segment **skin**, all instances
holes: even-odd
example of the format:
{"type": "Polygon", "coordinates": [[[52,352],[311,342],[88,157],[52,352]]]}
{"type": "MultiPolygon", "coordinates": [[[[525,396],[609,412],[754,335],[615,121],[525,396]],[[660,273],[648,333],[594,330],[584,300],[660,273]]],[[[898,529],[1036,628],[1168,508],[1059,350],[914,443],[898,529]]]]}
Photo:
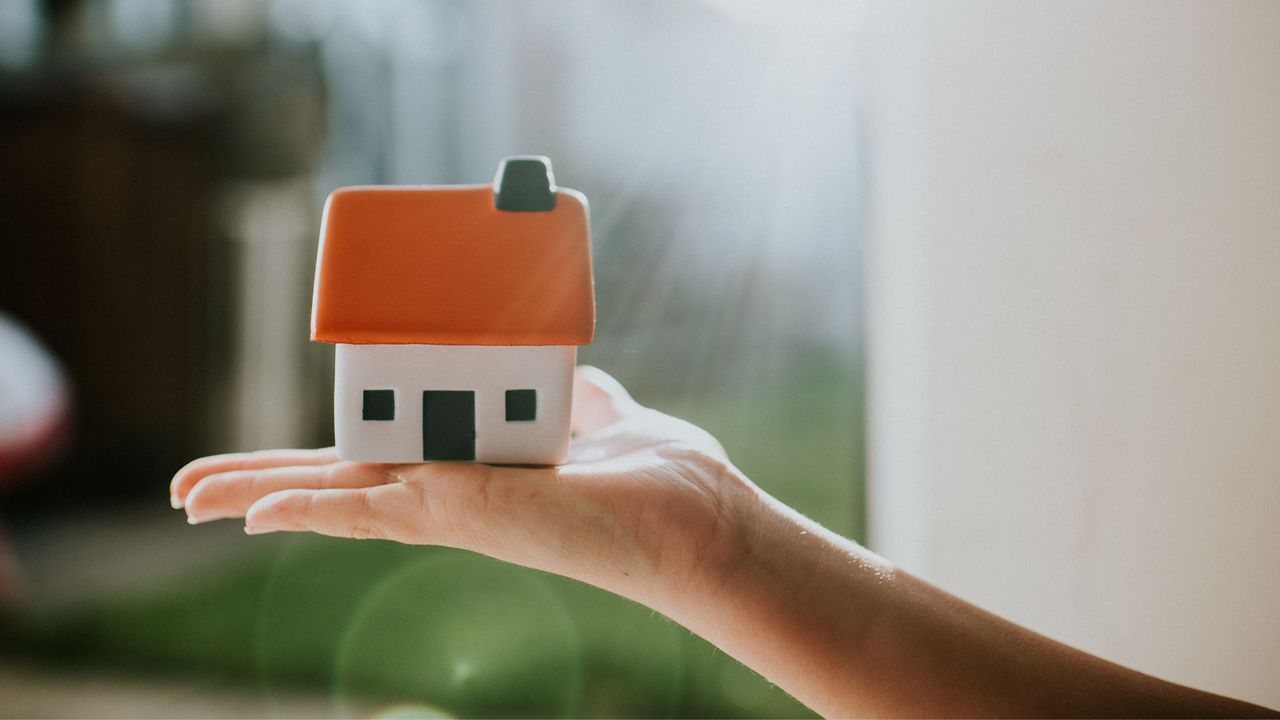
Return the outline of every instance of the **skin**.
{"type": "Polygon", "coordinates": [[[1280,717],[1271,710],[1161,681],[1062,645],[988,613],[899,570],[857,544],[828,531],[764,493],[731,464],[719,442],[698,427],[637,404],[615,380],[596,368],[582,367],[575,376],[572,454],[566,466],[542,468],[497,467],[471,463],[367,464],[339,461],[334,450],[278,450],[202,458],[179,470],[171,484],[172,503],[195,522],[244,517],[247,532],[306,531],[341,537],[456,547],[580,580],[645,604],[699,634],[828,717],[873,716],[1280,717]]]}

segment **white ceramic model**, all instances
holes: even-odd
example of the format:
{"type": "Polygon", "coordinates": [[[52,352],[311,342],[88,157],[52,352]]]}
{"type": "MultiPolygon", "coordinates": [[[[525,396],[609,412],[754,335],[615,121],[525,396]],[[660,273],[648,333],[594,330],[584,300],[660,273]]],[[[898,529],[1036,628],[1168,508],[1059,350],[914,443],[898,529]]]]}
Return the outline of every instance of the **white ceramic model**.
{"type": "Polygon", "coordinates": [[[474,460],[487,463],[556,464],[565,462],[569,448],[572,377],[577,348],[569,346],[336,345],[335,402],[335,430],[338,453],[342,459],[377,462],[420,462],[426,459],[474,460]],[[439,418],[433,429],[429,402],[424,413],[424,392],[453,391],[471,395],[473,421],[469,424],[453,415],[439,418]],[[507,420],[507,391],[533,390],[536,395],[534,419],[507,420]],[[394,414],[390,419],[365,419],[365,391],[391,390],[394,396],[394,414]],[[431,448],[456,448],[461,435],[473,435],[474,457],[432,458],[431,448]]]}
{"type": "Polygon", "coordinates": [[[335,430],[338,455],[345,460],[380,462],[474,461],[497,464],[554,465],[568,457],[573,370],[577,348],[594,337],[595,311],[588,206],[584,195],[556,185],[546,157],[523,156],[504,159],[492,185],[434,186],[376,186],[341,188],[330,194],[322,220],[312,311],[311,339],[336,345],[335,430]]]}

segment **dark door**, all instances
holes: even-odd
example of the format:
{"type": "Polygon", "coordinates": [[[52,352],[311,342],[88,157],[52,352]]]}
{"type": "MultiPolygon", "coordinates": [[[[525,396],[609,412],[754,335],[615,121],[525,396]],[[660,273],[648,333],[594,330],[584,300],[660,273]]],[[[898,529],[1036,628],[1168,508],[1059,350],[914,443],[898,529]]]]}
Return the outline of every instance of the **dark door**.
{"type": "Polygon", "coordinates": [[[473,391],[423,391],[423,460],[475,460],[475,408],[473,391]]]}

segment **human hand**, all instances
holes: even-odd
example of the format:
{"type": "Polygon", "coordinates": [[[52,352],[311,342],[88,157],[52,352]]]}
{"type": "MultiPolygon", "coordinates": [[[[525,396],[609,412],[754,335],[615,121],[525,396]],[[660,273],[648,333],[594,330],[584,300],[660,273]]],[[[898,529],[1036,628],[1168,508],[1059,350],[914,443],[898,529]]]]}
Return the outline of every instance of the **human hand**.
{"type": "Polygon", "coordinates": [[[558,467],[507,467],[472,463],[374,464],[339,461],[334,450],[275,450],[201,458],[180,469],[171,482],[172,505],[185,508],[191,523],[244,516],[247,532],[310,531],[338,537],[387,539],[405,543],[452,546],[581,580],[654,606],[670,596],[671,583],[713,585],[729,572],[742,553],[743,518],[762,494],[730,464],[720,443],[698,427],[637,404],[616,380],[596,368],[580,367],[575,374],[572,428],[574,434],[569,463],[558,467]]]}
{"type": "Polygon", "coordinates": [[[185,508],[192,522],[244,516],[247,532],[311,531],[334,536],[452,546],[577,579],[647,604],[707,639],[827,716],[1015,715],[1020,716],[1276,716],[1266,709],[1168,683],[1100,660],[1002,620],[911,576],[850,541],[828,531],[763,493],[730,463],[718,442],[698,427],[636,404],[616,381],[598,369],[582,367],[575,374],[570,462],[560,467],[524,468],[463,463],[367,464],[340,461],[333,450],[279,450],[203,458],[179,470],[171,484],[172,505],[185,508]]]}

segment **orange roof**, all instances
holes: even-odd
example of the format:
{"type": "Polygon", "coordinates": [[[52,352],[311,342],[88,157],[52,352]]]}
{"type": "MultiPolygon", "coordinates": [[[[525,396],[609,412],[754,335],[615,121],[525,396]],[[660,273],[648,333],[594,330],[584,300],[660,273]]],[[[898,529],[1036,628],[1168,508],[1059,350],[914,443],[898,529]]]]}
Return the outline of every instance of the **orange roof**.
{"type": "Polygon", "coordinates": [[[315,281],[311,339],[336,343],[491,345],[583,345],[593,338],[595,317],[587,201],[579,192],[565,189],[554,190],[554,209],[532,212],[497,210],[493,186],[381,186],[340,188],[331,194],[325,207],[315,281]]]}

